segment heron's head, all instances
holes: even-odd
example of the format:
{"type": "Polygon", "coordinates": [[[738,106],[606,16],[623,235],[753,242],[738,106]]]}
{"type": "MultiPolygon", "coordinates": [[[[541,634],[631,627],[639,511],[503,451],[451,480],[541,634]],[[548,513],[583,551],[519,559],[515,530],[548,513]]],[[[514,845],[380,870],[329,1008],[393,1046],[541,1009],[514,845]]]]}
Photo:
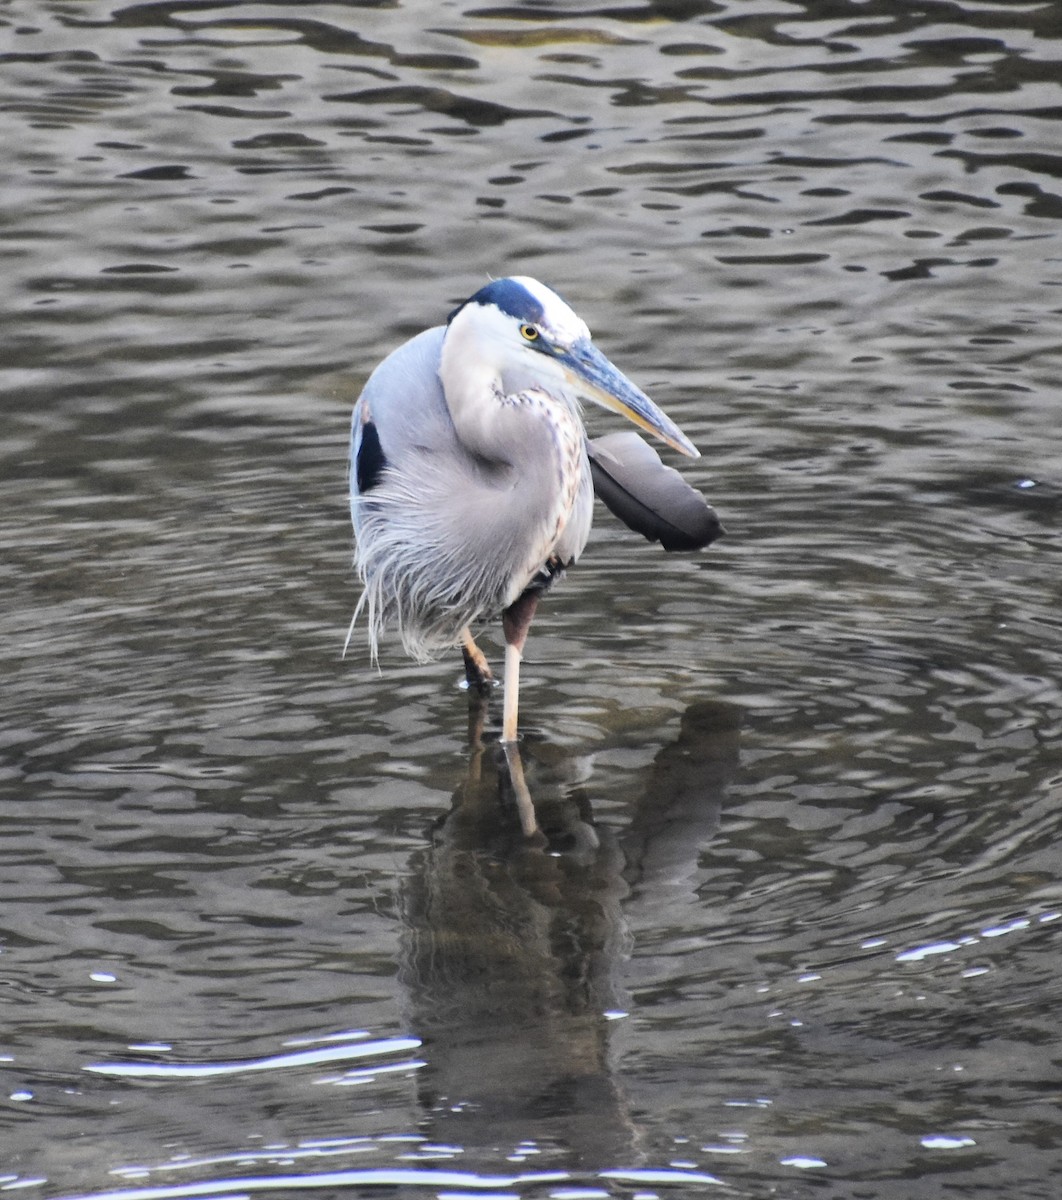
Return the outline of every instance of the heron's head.
{"type": "Polygon", "coordinates": [[[672,420],[593,345],[588,327],[558,294],[531,277],[519,276],[491,281],[456,309],[449,317],[449,329],[464,341],[504,379],[517,381],[514,390],[539,385],[548,388],[551,383],[621,414],[646,431],[651,432],[682,453],[698,458],[699,452],[672,420]]]}

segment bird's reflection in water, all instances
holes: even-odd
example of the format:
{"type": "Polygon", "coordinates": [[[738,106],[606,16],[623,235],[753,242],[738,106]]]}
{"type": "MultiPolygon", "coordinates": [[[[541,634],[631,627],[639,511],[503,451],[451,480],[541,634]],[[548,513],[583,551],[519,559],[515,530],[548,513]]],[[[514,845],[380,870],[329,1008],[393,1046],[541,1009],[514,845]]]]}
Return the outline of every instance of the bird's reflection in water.
{"type": "Polygon", "coordinates": [[[541,763],[526,749],[526,772],[530,790],[553,794],[536,804],[540,834],[531,840],[522,832],[510,766],[498,745],[485,746],[474,729],[466,779],[455,794],[452,810],[433,828],[429,846],[414,857],[404,896],[405,943],[401,971],[412,1030],[424,1040],[427,1066],[420,1074],[420,1096],[431,1137],[449,1144],[511,1153],[532,1136],[540,1152],[548,1142],[562,1152],[566,1166],[587,1168],[633,1161],[638,1141],[614,1064],[613,1019],[624,1008],[619,977],[627,951],[624,902],[651,905],[696,870],[698,852],[716,832],[724,790],[737,762],[738,709],[703,703],[687,710],[678,736],[633,783],[632,819],[622,834],[594,824],[588,801],[556,786],[565,763],[541,763]]]}

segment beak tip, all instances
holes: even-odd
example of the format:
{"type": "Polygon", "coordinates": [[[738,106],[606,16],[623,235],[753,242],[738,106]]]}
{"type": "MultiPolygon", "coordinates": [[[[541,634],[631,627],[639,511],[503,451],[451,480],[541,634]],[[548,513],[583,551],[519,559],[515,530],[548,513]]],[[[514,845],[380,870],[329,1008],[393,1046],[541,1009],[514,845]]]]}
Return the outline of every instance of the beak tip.
{"type": "Polygon", "coordinates": [[[588,341],[574,346],[572,351],[560,357],[569,381],[576,391],[625,416],[635,424],[658,437],[677,451],[693,459],[700,458],[700,452],[688,437],[643,393],[633,384],[588,341]]]}

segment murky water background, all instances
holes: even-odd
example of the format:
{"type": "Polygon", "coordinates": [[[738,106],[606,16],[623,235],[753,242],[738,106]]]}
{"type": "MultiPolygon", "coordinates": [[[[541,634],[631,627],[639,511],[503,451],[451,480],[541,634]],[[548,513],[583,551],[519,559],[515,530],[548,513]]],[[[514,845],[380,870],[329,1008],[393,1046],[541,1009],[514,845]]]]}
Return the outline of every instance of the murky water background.
{"type": "Polygon", "coordinates": [[[36,1196],[317,1194],[566,1197],[735,1194],[740,1196],[1055,1196],[1062,1176],[1060,1005],[1062,778],[1059,347],[1062,306],[1062,11],[1056,3],[836,3],[270,4],[17,0],[0,5],[2,184],[0,507],[1,882],[0,1188],[36,1196]],[[705,452],[687,475],[711,495],[730,532],[707,556],[665,557],[601,514],[585,560],[543,608],[528,647],[524,760],[553,851],[524,846],[515,832],[493,712],[481,745],[470,748],[458,665],[338,656],[354,600],[343,461],[350,404],[374,362],[493,274],[521,271],[551,282],[587,317],[600,345],[678,420],[705,452]]]}

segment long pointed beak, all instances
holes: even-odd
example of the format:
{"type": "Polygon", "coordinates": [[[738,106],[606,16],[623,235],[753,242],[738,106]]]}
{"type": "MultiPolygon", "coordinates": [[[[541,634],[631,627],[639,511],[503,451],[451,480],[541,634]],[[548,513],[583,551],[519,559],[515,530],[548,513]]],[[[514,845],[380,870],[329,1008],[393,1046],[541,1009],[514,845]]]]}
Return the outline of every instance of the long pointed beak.
{"type": "Polygon", "coordinates": [[[624,416],[642,429],[655,435],[680,452],[694,458],[700,457],[699,451],[671,419],[646,395],[628,379],[587,339],[582,339],[558,357],[572,386],[581,394],[601,405],[624,416]]]}

